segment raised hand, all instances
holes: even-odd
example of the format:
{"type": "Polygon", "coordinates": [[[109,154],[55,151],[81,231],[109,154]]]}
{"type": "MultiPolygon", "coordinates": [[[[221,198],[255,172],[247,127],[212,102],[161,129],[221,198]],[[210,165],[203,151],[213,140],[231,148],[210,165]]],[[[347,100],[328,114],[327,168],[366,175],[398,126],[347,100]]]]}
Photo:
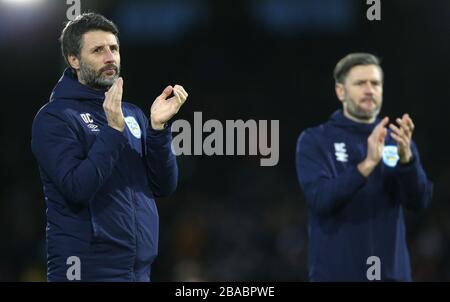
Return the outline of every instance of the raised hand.
{"type": "Polygon", "coordinates": [[[389,117],[385,117],[373,130],[367,140],[368,144],[367,151],[367,155],[364,161],[359,164],[358,167],[359,170],[363,176],[368,177],[373,170],[379,163],[382,157],[384,147],[384,143],[386,135],[387,135],[387,131],[386,127],[389,121],[389,117]]]}
{"type": "Polygon", "coordinates": [[[105,94],[105,99],[103,103],[103,108],[105,112],[107,120],[109,126],[121,132],[124,130],[125,124],[124,116],[122,110],[122,102],[123,84],[123,80],[120,76],[111,87],[105,94]]]}
{"type": "Polygon", "coordinates": [[[168,85],[164,90],[161,95],[156,98],[151,107],[150,111],[150,115],[151,125],[153,129],[158,130],[163,129],[165,124],[177,113],[186,100],[188,96],[188,94],[183,87],[179,85],[175,85],[174,87],[168,85]],[[173,92],[174,96],[168,99],[167,99],[173,92]]]}
{"type": "Polygon", "coordinates": [[[390,136],[397,142],[398,154],[400,159],[400,163],[405,164],[411,161],[412,158],[411,143],[412,134],[415,128],[414,124],[412,120],[408,114],[404,114],[401,119],[399,118],[396,119],[398,126],[391,124],[389,126],[392,131],[390,136]]]}

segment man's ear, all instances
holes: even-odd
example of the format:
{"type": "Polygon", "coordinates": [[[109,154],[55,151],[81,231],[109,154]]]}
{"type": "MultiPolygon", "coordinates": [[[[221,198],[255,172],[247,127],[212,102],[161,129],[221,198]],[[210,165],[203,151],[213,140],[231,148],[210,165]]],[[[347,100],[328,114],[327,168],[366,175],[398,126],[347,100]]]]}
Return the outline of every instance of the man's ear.
{"type": "Polygon", "coordinates": [[[80,66],[80,63],[78,58],[74,55],[68,55],[68,62],[71,67],[76,70],[79,70],[80,66]]]}
{"type": "Polygon", "coordinates": [[[344,85],[340,83],[336,83],[335,86],[335,87],[336,94],[338,98],[342,103],[345,99],[345,89],[344,85]]]}

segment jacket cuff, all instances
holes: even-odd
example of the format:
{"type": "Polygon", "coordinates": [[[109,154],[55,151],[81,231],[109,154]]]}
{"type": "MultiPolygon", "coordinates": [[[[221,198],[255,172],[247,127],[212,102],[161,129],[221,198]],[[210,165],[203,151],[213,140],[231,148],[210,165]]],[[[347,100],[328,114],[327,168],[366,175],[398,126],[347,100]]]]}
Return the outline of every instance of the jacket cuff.
{"type": "Polygon", "coordinates": [[[160,130],[156,130],[151,127],[151,125],[149,125],[148,132],[147,136],[155,138],[156,137],[166,136],[170,134],[171,134],[171,125],[168,123],[166,123],[164,128],[160,130]]]}
{"type": "Polygon", "coordinates": [[[350,176],[351,183],[354,183],[356,188],[357,187],[358,187],[365,184],[367,182],[368,178],[367,178],[363,175],[361,173],[358,169],[357,166],[351,168],[352,170],[350,176]]]}
{"type": "Polygon", "coordinates": [[[127,137],[124,134],[124,132],[121,132],[109,126],[104,126],[101,130],[100,134],[99,134],[105,142],[107,144],[113,149],[117,148],[121,148],[120,149],[124,147],[128,141],[127,137]]]}
{"type": "Polygon", "coordinates": [[[411,172],[412,171],[416,170],[417,166],[417,162],[415,155],[414,157],[414,154],[412,159],[409,163],[405,164],[402,164],[399,162],[396,168],[397,168],[397,172],[401,174],[406,174],[411,172]]]}

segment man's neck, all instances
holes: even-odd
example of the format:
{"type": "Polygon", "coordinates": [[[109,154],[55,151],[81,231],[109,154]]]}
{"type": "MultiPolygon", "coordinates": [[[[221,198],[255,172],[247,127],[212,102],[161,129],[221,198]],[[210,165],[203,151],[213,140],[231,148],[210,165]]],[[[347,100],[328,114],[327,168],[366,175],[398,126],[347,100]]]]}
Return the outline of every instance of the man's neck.
{"type": "Polygon", "coordinates": [[[85,82],[85,81],[82,80],[80,76],[80,72],[81,71],[77,70],[75,72],[78,82],[86,86],[87,86],[85,82]]]}
{"type": "Polygon", "coordinates": [[[369,119],[363,119],[356,117],[352,115],[344,108],[343,110],[344,116],[351,120],[356,122],[359,123],[368,124],[372,124],[376,119],[376,117],[375,116],[369,119]]]}

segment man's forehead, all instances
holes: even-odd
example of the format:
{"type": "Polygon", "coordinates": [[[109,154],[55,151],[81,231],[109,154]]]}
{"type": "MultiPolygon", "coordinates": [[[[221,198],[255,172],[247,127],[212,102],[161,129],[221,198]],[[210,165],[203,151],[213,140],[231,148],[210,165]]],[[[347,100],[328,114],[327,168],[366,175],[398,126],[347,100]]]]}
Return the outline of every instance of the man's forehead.
{"type": "Polygon", "coordinates": [[[83,36],[83,45],[88,48],[90,48],[96,46],[109,45],[113,45],[118,44],[116,37],[113,33],[99,30],[95,30],[97,31],[92,31],[86,32],[83,36]]]}
{"type": "Polygon", "coordinates": [[[366,78],[370,78],[370,79],[374,78],[379,79],[381,80],[382,76],[381,74],[381,70],[378,66],[374,65],[357,65],[350,69],[350,70],[347,77],[353,79],[366,78]]]}

